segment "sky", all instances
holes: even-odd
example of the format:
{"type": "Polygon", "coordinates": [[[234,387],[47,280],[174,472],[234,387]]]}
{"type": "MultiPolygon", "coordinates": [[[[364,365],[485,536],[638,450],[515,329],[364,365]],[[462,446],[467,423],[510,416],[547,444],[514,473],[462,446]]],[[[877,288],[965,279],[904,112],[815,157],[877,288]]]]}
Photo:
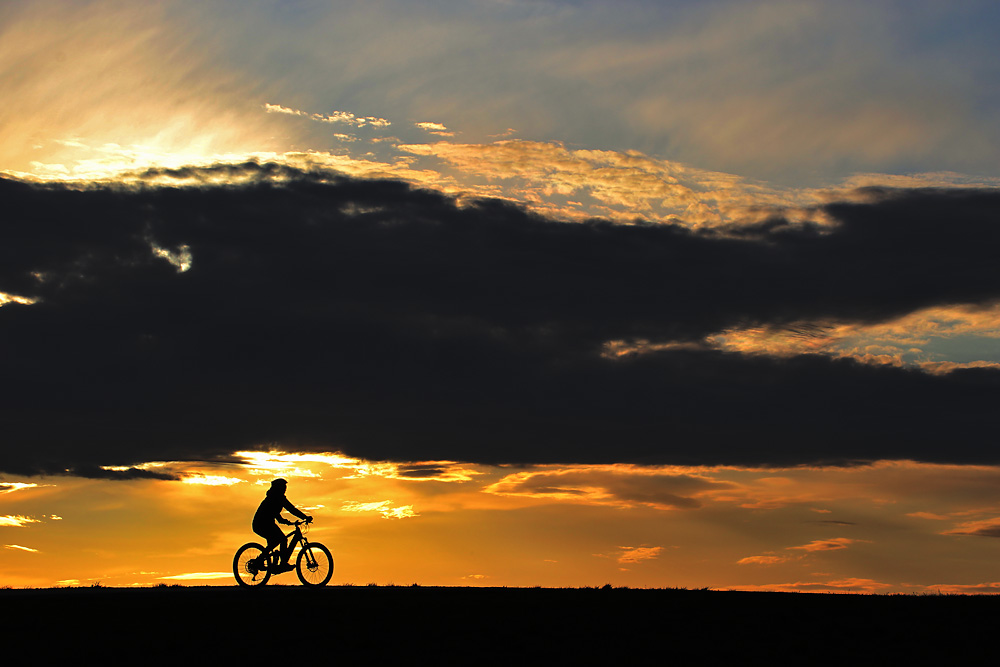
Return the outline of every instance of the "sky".
{"type": "Polygon", "coordinates": [[[333,583],[501,586],[615,586],[872,593],[1000,592],[1000,462],[992,416],[1000,391],[1000,68],[994,56],[1000,9],[992,2],[677,1],[267,2],[40,2],[0,4],[0,367],[0,587],[234,585],[230,562],[271,479],[285,477],[290,500],[316,518],[309,537],[329,545],[336,562],[333,583]]]}

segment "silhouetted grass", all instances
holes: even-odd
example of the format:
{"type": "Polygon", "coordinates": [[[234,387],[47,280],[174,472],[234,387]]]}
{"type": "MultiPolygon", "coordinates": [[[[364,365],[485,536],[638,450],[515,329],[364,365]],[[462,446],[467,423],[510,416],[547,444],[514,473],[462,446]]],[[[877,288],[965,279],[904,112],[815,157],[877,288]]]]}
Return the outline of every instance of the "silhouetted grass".
{"type": "Polygon", "coordinates": [[[287,643],[272,639],[273,631],[284,639],[294,639],[303,656],[347,664],[399,664],[424,661],[436,664],[626,664],[652,649],[670,657],[671,664],[723,664],[727,662],[827,664],[854,662],[863,654],[868,662],[890,664],[923,663],[936,658],[955,665],[971,661],[987,650],[1000,617],[998,597],[948,594],[852,594],[780,593],[601,586],[575,588],[507,587],[444,587],[420,585],[342,584],[314,590],[296,585],[268,585],[260,589],[158,585],[142,588],[116,588],[96,585],[62,588],[0,590],[6,636],[31,646],[34,659],[59,657],[85,663],[112,654],[151,664],[188,660],[194,655],[240,660],[266,660],[287,643]]]}

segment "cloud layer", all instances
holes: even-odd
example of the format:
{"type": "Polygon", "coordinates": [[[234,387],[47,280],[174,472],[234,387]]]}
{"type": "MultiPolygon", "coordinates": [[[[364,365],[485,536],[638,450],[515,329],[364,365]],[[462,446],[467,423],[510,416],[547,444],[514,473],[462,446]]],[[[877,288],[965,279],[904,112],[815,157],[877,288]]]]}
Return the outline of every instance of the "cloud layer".
{"type": "Polygon", "coordinates": [[[75,187],[0,180],[7,215],[0,229],[0,292],[36,303],[9,300],[0,310],[4,384],[0,410],[6,440],[0,469],[21,474],[65,471],[106,475],[99,466],[227,456],[244,447],[275,442],[300,450],[339,451],[369,459],[505,462],[623,462],[768,465],[901,458],[945,462],[997,462],[985,438],[1000,383],[996,369],[962,369],[940,375],[812,355],[778,357],[717,351],[701,343],[713,333],[746,326],[780,327],[804,321],[879,322],[934,305],[990,303],[1000,297],[1000,277],[992,267],[1000,246],[1000,194],[991,190],[884,190],[822,207],[833,226],[794,225],[778,217],[748,226],[696,231],[681,226],[554,222],[499,201],[482,200],[461,207],[445,196],[390,181],[353,180],[333,174],[249,164],[201,170],[206,181],[237,174],[242,184],[195,187],[75,187]],[[609,341],[663,342],[654,351],[615,358],[604,353],[609,341]]]}

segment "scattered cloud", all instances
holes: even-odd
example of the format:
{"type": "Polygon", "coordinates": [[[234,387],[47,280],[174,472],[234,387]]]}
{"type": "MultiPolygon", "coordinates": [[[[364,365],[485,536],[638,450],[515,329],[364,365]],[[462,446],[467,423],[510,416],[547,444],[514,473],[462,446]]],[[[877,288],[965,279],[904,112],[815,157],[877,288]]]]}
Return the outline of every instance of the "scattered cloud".
{"type": "Polygon", "coordinates": [[[37,488],[41,485],[34,483],[12,482],[0,482],[0,494],[12,493],[28,489],[37,488]]]}
{"type": "Polygon", "coordinates": [[[0,527],[23,527],[32,523],[38,523],[39,521],[30,517],[18,515],[5,515],[0,517],[0,527]]]}
{"type": "Polygon", "coordinates": [[[180,272],[184,272],[190,270],[192,263],[192,256],[189,248],[185,245],[181,245],[176,251],[158,247],[153,244],[152,248],[153,254],[165,260],[176,268],[180,272]]]}
{"type": "Polygon", "coordinates": [[[741,565],[751,564],[760,565],[774,565],[784,563],[792,559],[786,556],[770,555],[762,555],[743,558],[736,562],[741,565]]]}
{"type": "Polygon", "coordinates": [[[4,548],[12,550],[15,550],[32,553],[38,553],[39,550],[15,544],[10,544],[8,545],[4,545],[4,548]]]}
{"type": "Polygon", "coordinates": [[[851,544],[859,541],[849,538],[831,538],[833,539],[816,540],[802,546],[789,547],[789,549],[795,549],[810,552],[831,551],[845,549],[851,544]]]}
{"type": "Polygon", "coordinates": [[[434,122],[416,122],[415,126],[432,134],[439,136],[450,137],[455,135],[455,133],[451,131],[443,124],[434,122]]]}
{"type": "Polygon", "coordinates": [[[467,482],[483,473],[472,466],[451,461],[418,461],[403,463],[366,461],[334,452],[290,453],[277,450],[264,451],[239,451],[234,454],[253,474],[268,477],[317,477],[316,465],[328,467],[343,472],[343,479],[360,479],[368,477],[378,477],[408,481],[467,482]]]}
{"type": "Polygon", "coordinates": [[[393,501],[384,501],[366,502],[350,501],[344,502],[340,511],[351,512],[378,512],[383,518],[390,519],[398,519],[409,518],[419,516],[413,509],[411,505],[393,507],[393,501]]]}
{"type": "Polygon", "coordinates": [[[360,117],[350,112],[336,111],[329,114],[310,113],[276,104],[265,103],[264,108],[266,112],[304,117],[316,122],[327,123],[341,123],[355,126],[360,128],[368,126],[378,128],[384,128],[390,126],[391,122],[385,119],[370,116],[360,117]]]}
{"type": "Polygon", "coordinates": [[[617,562],[624,564],[632,564],[644,561],[658,558],[664,547],[657,546],[653,547],[645,546],[634,547],[624,546],[618,547],[621,551],[617,558],[617,562]]]}
{"type": "Polygon", "coordinates": [[[10,294],[0,292],[0,307],[11,303],[15,303],[25,305],[30,305],[37,302],[37,299],[33,299],[10,294]]]}

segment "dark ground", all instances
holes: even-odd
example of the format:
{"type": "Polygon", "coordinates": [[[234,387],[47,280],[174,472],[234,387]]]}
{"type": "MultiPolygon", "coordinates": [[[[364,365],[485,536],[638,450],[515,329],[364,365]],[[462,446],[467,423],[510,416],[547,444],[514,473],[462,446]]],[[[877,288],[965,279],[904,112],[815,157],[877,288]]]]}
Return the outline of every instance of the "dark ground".
{"type": "Polygon", "coordinates": [[[955,665],[972,658],[990,657],[1000,617],[1000,596],[891,596],[622,589],[475,588],[335,586],[319,589],[270,585],[264,588],[206,587],[15,589],[0,590],[0,615],[8,656],[15,645],[27,648],[27,659],[49,665],[52,658],[71,658],[75,664],[94,664],[92,659],[134,664],[202,663],[205,658],[264,660],[278,650],[293,662],[305,658],[343,665],[626,664],[633,658],[663,664],[787,664],[833,664],[847,661],[882,664],[925,664],[934,659],[955,665]]]}

